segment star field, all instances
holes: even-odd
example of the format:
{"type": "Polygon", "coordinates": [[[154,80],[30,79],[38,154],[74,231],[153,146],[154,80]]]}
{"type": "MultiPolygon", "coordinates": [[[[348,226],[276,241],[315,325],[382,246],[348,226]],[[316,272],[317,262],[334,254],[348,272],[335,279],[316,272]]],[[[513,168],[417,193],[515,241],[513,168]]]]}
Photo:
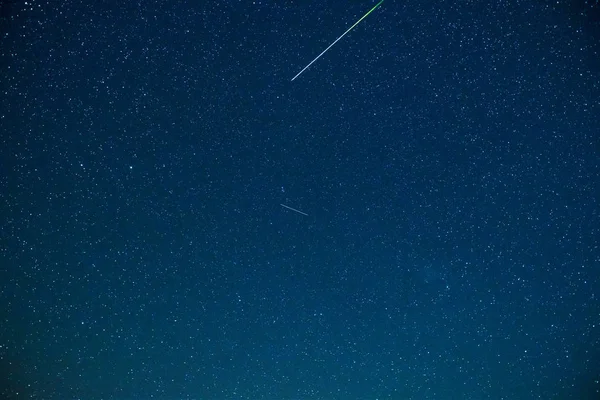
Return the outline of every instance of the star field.
{"type": "Polygon", "coordinates": [[[0,397],[10,399],[366,400],[371,399],[600,399],[600,10],[595,2],[384,2],[293,82],[289,80],[375,4],[366,2],[164,1],[30,1],[6,2],[0,8],[0,397]]]}

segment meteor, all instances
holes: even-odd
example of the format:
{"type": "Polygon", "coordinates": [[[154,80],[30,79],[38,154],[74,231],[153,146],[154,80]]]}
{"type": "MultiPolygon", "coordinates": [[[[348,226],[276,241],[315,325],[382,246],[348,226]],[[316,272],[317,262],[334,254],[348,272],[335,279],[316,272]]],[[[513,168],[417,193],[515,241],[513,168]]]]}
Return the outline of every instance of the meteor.
{"type": "Polygon", "coordinates": [[[300,75],[316,61],[326,52],[333,46],[348,33],[357,25],[379,6],[385,0],[381,0],[369,11],[353,25],[339,37],[314,59],[307,65],[296,75],[290,80],[293,81],[300,75]]]}
{"type": "Polygon", "coordinates": [[[308,214],[283,204],[279,204],[283,207],[298,213],[303,215],[308,216],[308,214]]]}

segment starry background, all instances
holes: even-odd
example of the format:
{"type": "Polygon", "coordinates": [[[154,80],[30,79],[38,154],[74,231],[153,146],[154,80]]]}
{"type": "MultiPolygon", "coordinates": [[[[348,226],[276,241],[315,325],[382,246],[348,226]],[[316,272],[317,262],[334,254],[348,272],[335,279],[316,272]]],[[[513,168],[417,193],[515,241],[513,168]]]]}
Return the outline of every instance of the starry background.
{"type": "Polygon", "coordinates": [[[358,399],[600,399],[600,161],[600,34],[597,3],[525,1],[477,2],[386,1],[296,80],[289,80],[373,6],[374,2],[156,1],[32,1],[4,1],[0,7],[0,396],[7,399],[358,399]],[[302,210],[306,216],[282,207],[280,203],[302,210]]]}

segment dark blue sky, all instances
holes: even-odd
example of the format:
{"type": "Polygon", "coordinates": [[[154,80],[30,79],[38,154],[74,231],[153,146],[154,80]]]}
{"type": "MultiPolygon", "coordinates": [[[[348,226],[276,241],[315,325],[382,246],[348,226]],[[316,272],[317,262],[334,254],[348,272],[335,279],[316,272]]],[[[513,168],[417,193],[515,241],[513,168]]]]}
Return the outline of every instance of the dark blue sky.
{"type": "Polygon", "coordinates": [[[293,82],[291,78],[377,3],[373,2],[157,1],[11,1],[0,6],[0,392],[5,399],[204,399],[208,400],[451,399],[600,399],[600,31],[598,4],[532,1],[472,2],[386,1],[293,82]]]}

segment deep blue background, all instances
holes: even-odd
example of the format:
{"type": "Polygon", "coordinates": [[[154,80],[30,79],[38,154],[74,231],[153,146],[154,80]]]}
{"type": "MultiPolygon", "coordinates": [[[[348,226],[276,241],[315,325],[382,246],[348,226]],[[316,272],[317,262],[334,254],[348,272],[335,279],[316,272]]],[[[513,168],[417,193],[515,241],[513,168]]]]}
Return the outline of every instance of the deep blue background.
{"type": "Polygon", "coordinates": [[[9,399],[356,399],[600,399],[600,34],[597,4],[532,1],[474,2],[386,1],[293,82],[289,80],[375,4],[361,1],[250,2],[134,1],[55,1],[5,2],[0,10],[0,396],[9,399]],[[302,210],[307,217],[281,207],[280,203],[302,210]]]}

